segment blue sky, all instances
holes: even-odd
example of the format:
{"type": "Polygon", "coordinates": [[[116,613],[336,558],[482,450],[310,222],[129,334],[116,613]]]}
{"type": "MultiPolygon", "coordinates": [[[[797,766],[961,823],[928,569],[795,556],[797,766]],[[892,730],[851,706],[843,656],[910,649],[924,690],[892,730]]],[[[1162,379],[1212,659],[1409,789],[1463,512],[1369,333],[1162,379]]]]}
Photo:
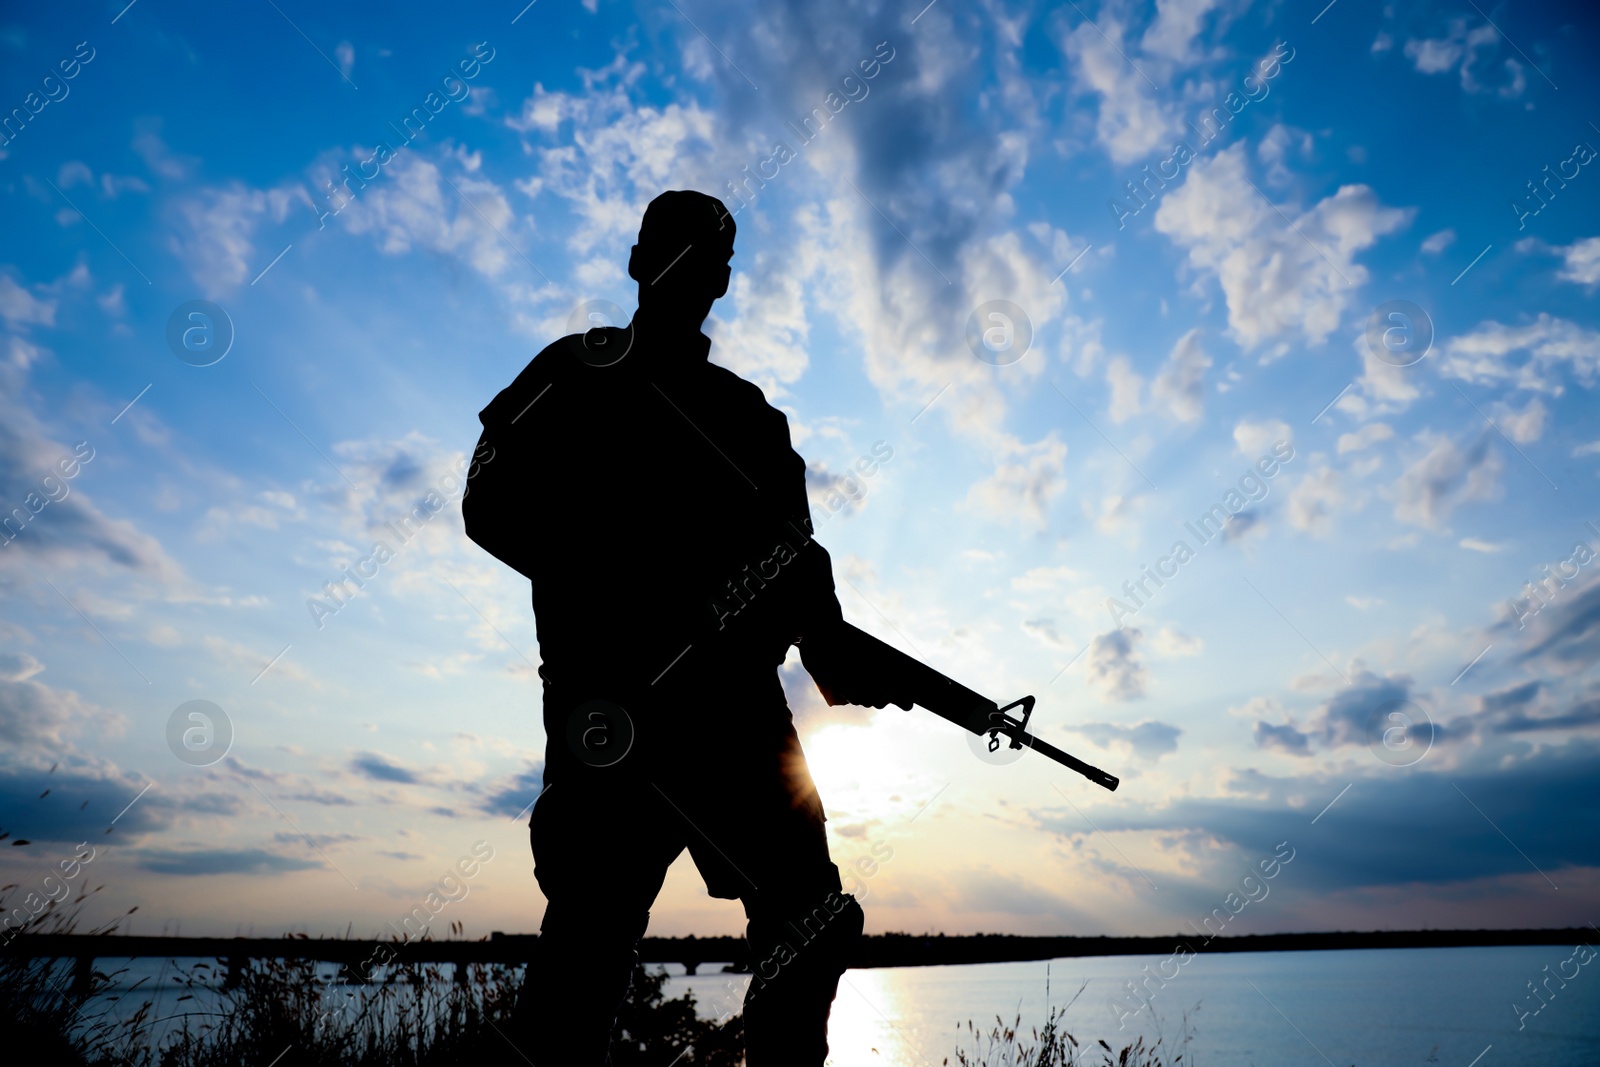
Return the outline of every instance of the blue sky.
{"type": "MultiPolygon", "coordinates": [[[[714,359],[757,383],[790,418],[848,619],[1002,701],[1036,692],[1039,735],[1124,777],[1111,795],[1032,757],[995,767],[932,715],[825,707],[795,661],[783,673],[842,864],[894,851],[859,879],[872,929],[1157,934],[1209,915],[1247,867],[1289,840],[1298,857],[1244,930],[1580,925],[1595,909],[1600,657],[1600,430],[1592,402],[1600,356],[1600,132],[1587,17],[1556,6],[1166,3],[701,6],[541,2],[455,9],[138,2],[8,12],[0,36],[0,212],[0,491],[15,534],[0,551],[0,830],[4,880],[23,894],[86,839],[106,913],[138,905],[135,930],[375,931],[408,912],[478,840],[496,851],[448,913],[474,932],[533,929],[541,909],[519,815],[540,788],[538,654],[526,583],[464,539],[455,473],[477,439],[477,411],[591,299],[635,306],[625,262],[644,204],[665,188],[699,188],[739,207],[734,283],[708,326],[714,359]],[[445,505],[336,613],[307,606],[432,491],[445,505]],[[168,748],[168,720],[191,699],[220,706],[234,734],[225,756],[195,766],[168,748]],[[166,340],[175,310],[202,299],[223,309],[234,337],[221,360],[179,359],[166,340]],[[995,300],[1027,319],[1028,349],[973,349],[995,300]],[[1216,504],[1232,517],[1207,543],[1186,528],[1216,504]]],[[[657,933],[729,933],[742,921],[680,861],[653,916],[657,933]]],[[[665,469],[693,523],[700,471],[665,469]]]]}

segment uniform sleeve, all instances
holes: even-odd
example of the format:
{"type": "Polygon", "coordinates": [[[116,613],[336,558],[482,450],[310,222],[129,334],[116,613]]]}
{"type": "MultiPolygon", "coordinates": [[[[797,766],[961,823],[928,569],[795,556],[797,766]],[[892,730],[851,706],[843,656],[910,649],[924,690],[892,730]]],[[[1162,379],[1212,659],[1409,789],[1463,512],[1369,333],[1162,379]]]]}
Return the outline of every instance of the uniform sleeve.
{"type": "Polygon", "coordinates": [[[547,421],[536,417],[534,406],[554,384],[554,369],[559,363],[544,351],[523,370],[512,384],[500,392],[480,414],[482,428],[462,508],[467,537],[501,561],[532,580],[538,547],[532,488],[536,481],[537,431],[547,421]]]}

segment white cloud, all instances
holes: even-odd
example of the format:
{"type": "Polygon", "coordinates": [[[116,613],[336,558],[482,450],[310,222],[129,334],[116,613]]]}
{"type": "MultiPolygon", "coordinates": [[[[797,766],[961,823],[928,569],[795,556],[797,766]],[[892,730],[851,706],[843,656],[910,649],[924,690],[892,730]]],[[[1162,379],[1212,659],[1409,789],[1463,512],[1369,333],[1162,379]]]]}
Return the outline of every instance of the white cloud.
{"type": "Polygon", "coordinates": [[[1249,460],[1254,461],[1269,451],[1277,441],[1293,443],[1293,435],[1289,425],[1281,420],[1265,420],[1257,422],[1246,419],[1238,422],[1233,431],[1233,438],[1239,453],[1249,460]]]}
{"type": "Polygon", "coordinates": [[[1325,464],[1308,472],[1289,494],[1288,511],[1291,525],[1316,537],[1325,537],[1333,532],[1334,516],[1346,502],[1338,471],[1325,464]]]}
{"type": "Polygon", "coordinates": [[[1495,424],[1516,443],[1525,444],[1536,441],[1542,436],[1549,417],[1549,412],[1538,397],[1532,397],[1520,411],[1503,402],[1494,404],[1495,424]]]}
{"type": "Polygon", "coordinates": [[[1104,357],[1105,352],[1101,337],[1103,322],[1099,317],[1087,321],[1069,313],[1061,322],[1062,337],[1061,360],[1071,366],[1077,375],[1084,378],[1091,373],[1104,357]]]}
{"type": "Polygon", "coordinates": [[[182,568],[166,554],[160,543],[128,521],[107,517],[89,496],[101,463],[95,443],[86,439],[69,446],[56,438],[25,404],[28,367],[44,352],[13,336],[8,353],[9,359],[0,363],[0,498],[11,527],[0,535],[10,542],[0,553],[0,567],[30,559],[57,568],[123,569],[175,584],[183,580],[182,568]]]}
{"type": "Polygon", "coordinates": [[[1447,228],[1431,235],[1421,243],[1421,252],[1430,255],[1438,255],[1455,242],[1457,236],[1454,230],[1447,228]]]}
{"type": "Polygon", "coordinates": [[[928,417],[939,416],[958,431],[996,449],[1010,448],[1001,429],[1008,411],[1006,387],[1020,387],[1042,372],[1044,360],[1031,353],[1007,368],[1004,376],[985,374],[963,338],[969,311],[998,293],[1022,307],[1036,324],[1057,319],[1067,300],[1048,265],[1013,232],[975,240],[963,251],[957,292],[928,278],[929,267],[896,236],[895,256],[886,262],[872,235],[882,229],[882,219],[852,191],[831,199],[818,228],[826,270],[814,295],[819,307],[829,313],[849,337],[853,333],[863,348],[866,373],[886,401],[919,409],[947,387],[928,417]]]}
{"type": "Polygon", "coordinates": [[[207,510],[202,526],[197,535],[198,540],[209,541],[223,537],[229,529],[236,526],[254,526],[259,528],[277,530],[281,522],[303,520],[307,514],[291,493],[277,490],[260,491],[253,501],[214,505],[207,510]]]}
{"type": "Polygon", "coordinates": [[[35,296],[6,274],[0,274],[0,317],[4,318],[8,328],[14,329],[32,324],[54,326],[57,301],[35,296]]]}
{"type": "Polygon", "coordinates": [[[1108,414],[1112,421],[1119,424],[1138,414],[1142,408],[1141,397],[1144,379],[1132,369],[1131,361],[1125,355],[1118,355],[1109,362],[1106,371],[1106,379],[1110,394],[1108,405],[1108,414]]]}
{"type": "MultiPolygon", "coordinates": [[[[1447,38],[1409,40],[1404,47],[1405,54],[1412,59],[1417,70],[1426,74],[1438,73],[1450,70],[1461,57],[1464,51],[1461,40],[1454,33],[1447,38]]],[[[1491,37],[1494,31],[1488,30],[1491,37]]]]}
{"type": "Polygon", "coordinates": [[[1005,522],[1016,521],[1044,530],[1048,524],[1048,512],[1053,501],[1067,486],[1062,474],[1068,447],[1052,434],[1030,445],[1013,441],[1001,457],[993,474],[970,488],[965,505],[995,520],[1005,522]]]}
{"type": "Polygon", "coordinates": [[[71,728],[93,721],[105,729],[118,723],[120,717],[107,710],[89,705],[74,692],[55,689],[32,679],[45,668],[35,657],[26,652],[0,652],[0,739],[10,752],[37,748],[59,754],[66,743],[64,734],[71,728]]]}
{"type": "Polygon", "coordinates": [[[1558,278],[1591,288],[1600,285],[1600,237],[1590,237],[1556,249],[1564,258],[1564,266],[1558,273],[1558,278]]]}
{"type": "Polygon", "coordinates": [[[1429,449],[1405,470],[1393,486],[1394,516],[1398,521],[1430,528],[1439,528],[1462,503],[1496,499],[1500,492],[1498,477],[1504,463],[1491,447],[1492,431],[1487,431],[1464,449],[1447,437],[1424,433],[1417,439],[1429,449]]]}
{"type": "Polygon", "coordinates": [[[771,263],[764,252],[736,273],[727,296],[733,312],[726,320],[715,312],[706,332],[713,338],[712,360],[761,385],[770,402],[782,395],[781,385],[797,382],[810,364],[806,344],[810,334],[805,295],[805,282],[818,266],[818,245],[809,232],[814,230],[815,214],[808,211],[797,227],[801,235],[788,252],[771,263]]]}
{"type": "Polygon", "coordinates": [[[1146,53],[1186,64],[1197,62],[1202,57],[1193,45],[1206,15],[1221,5],[1219,0],[1157,0],[1157,17],[1146,30],[1140,41],[1140,47],[1146,53]]]}
{"type": "Polygon", "coordinates": [[[1480,539],[1468,537],[1460,540],[1459,546],[1464,549],[1476,552],[1490,554],[1502,551],[1507,547],[1504,543],[1492,543],[1480,539]]]}
{"type": "Polygon", "coordinates": [[[1167,657],[1186,657],[1198,655],[1204,650],[1204,643],[1202,639],[1185,633],[1169,626],[1162,626],[1152,638],[1151,647],[1159,655],[1167,657]]]}
{"type": "Polygon", "coordinates": [[[1155,227],[1188,252],[1189,266],[1217,280],[1227,301],[1230,334],[1247,350],[1273,340],[1284,342],[1297,333],[1317,345],[1338,327],[1340,319],[1369,273],[1354,261],[1355,254],[1408,223],[1412,211],[1383,207],[1368,185],[1345,185],[1304,212],[1270,205],[1248,180],[1242,142],[1192,164],[1184,184],[1164,198],[1156,214],[1155,227]]]}
{"type": "Polygon", "coordinates": [[[97,183],[92,169],[82,161],[73,160],[61,165],[58,176],[59,183],[64,189],[80,185],[98,189],[109,199],[117,199],[123,191],[148,192],[151,186],[136,176],[120,177],[109,172],[103,173],[97,183]]]}
{"type": "Polygon", "coordinates": [[[1136,646],[1143,636],[1142,631],[1134,628],[1124,628],[1097,635],[1092,641],[1088,652],[1086,669],[1088,681],[1100,689],[1110,700],[1127,701],[1143,697],[1149,673],[1137,656],[1136,646]]]}
{"type": "Polygon", "coordinates": [[[287,217],[291,206],[304,195],[301,191],[285,188],[259,190],[235,181],[223,187],[200,189],[178,200],[175,209],[181,222],[168,243],[207,296],[220,297],[258,273],[271,259],[259,256],[253,237],[263,222],[282,223],[287,217]]]}
{"type": "MultiPolygon", "coordinates": [[[[1097,139],[1116,164],[1131,163],[1146,157],[1158,149],[1169,149],[1182,132],[1182,122],[1173,108],[1156,99],[1155,90],[1125,57],[1132,44],[1124,40],[1125,27],[1118,14],[1102,9],[1095,23],[1085,19],[1063,35],[1061,44],[1079,91],[1099,98],[1095,130],[1097,139]]],[[[1178,32],[1174,21],[1174,36],[1157,35],[1156,42],[1165,48],[1178,32]]]]}
{"type": "MultiPolygon", "coordinates": [[[[1454,18],[1449,21],[1446,35],[1435,38],[1417,38],[1406,41],[1404,52],[1419,73],[1430,74],[1448,73],[1459,64],[1460,85],[1463,91],[1473,94],[1491,89],[1479,80],[1479,52],[1489,46],[1495,46],[1500,34],[1488,23],[1468,30],[1466,18],[1454,18]]],[[[1521,95],[1526,85],[1526,76],[1521,64],[1509,57],[1503,64],[1508,76],[1500,85],[1492,87],[1502,98],[1513,98],[1521,95]]]]}
{"type": "Polygon", "coordinates": [[[1364,332],[1352,342],[1362,363],[1362,372],[1356,379],[1356,388],[1346,393],[1335,405],[1338,410],[1346,412],[1358,419],[1370,418],[1382,414],[1400,413],[1421,395],[1418,370],[1415,365],[1399,366],[1381,359],[1367,343],[1364,332]]]}
{"type": "MultiPolygon", "coordinates": [[[[580,72],[584,91],[568,93],[537,86],[508,125],[522,134],[538,171],[537,198],[558,198],[578,222],[567,243],[575,254],[625,257],[645,204],[666,187],[711,190],[736,210],[743,254],[736,254],[732,306],[716,324],[719,346],[772,395],[805,370],[802,348],[817,314],[831,316],[848,344],[861,346],[867,376],[887,402],[917,410],[943,391],[930,414],[997,452],[1006,450],[1007,392],[1024,388],[1044,370],[1043,353],[1028,355],[999,377],[985,373],[963,340],[966,317],[982,302],[1002,297],[1021,306],[1037,326],[1063,321],[1068,292],[1054,280],[1063,246],[1075,254],[1088,242],[1045,228],[1006,229],[1014,209],[1007,189],[1022,178],[1042,111],[1032,82],[1017,73],[1023,26],[1000,21],[992,48],[982,49],[953,32],[918,34],[894,45],[865,97],[852,103],[809,142],[796,137],[784,123],[811,112],[836,85],[837,74],[815,58],[864,48],[855,28],[829,7],[777,6],[755,21],[734,19],[704,27],[746,68],[766,71],[761,94],[748,108],[712,111],[693,102],[659,105],[636,100],[648,68],[619,54],[606,69],[580,72]],[[775,214],[797,204],[781,229],[802,235],[765,259],[748,258],[749,233],[773,227],[775,214]],[[994,76],[981,90],[997,104],[968,119],[929,105],[976,86],[985,73],[994,76]],[[796,155],[792,162],[762,166],[778,134],[796,155]],[[912,156],[899,147],[907,135],[920,146],[912,156]],[[766,187],[744,177],[765,170],[766,187]],[[726,189],[736,178],[746,203],[726,189]]],[[[705,74],[710,80],[740,80],[718,60],[705,74]]],[[[937,6],[918,25],[935,31],[948,22],[937,6]]],[[[679,36],[685,48],[700,38],[686,25],[679,36]]]]}
{"type": "Polygon", "coordinates": [[[657,106],[635,105],[628,92],[645,71],[643,63],[629,62],[620,52],[608,67],[595,71],[580,70],[585,90],[577,93],[549,92],[539,83],[523,102],[520,115],[506,120],[508,126],[528,136],[527,149],[537,161],[542,192],[560,197],[579,223],[567,243],[580,256],[596,248],[624,249],[631,244],[647,202],[667,188],[699,188],[713,191],[734,208],[739,202],[718,187],[718,177],[738,177],[738,166],[730,164],[719,174],[714,116],[694,103],[657,106]]]}
{"type": "Polygon", "coordinates": [[[1088,722],[1071,728],[1074,732],[1082,734],[1102,748],[1122,747],[1143,759],[1158,759],[1163,755],[1176,751],[1178,738],[1183,732],[1180,727],[1148,719],[1133,726],[1099,722],[1088,722]]]}
{"type": "Polygon", "coordinates": [[[127,309],[123,283],[117,281],[108,292],[96,298],[97,304],[109,315],[113,317],[122,317],[126,315],[127,309]]]}
{"type": "Polygon", "coordinates": [[[43,664],[29,652],[0,652],[0,681],[13,682],[23,682],[44,670],[43,664]]]}
{"type": "Polygon", "coordinates": [[[1375,422],[1363,426],[1356,431],[1343,434],[1337,440],[1337,450],[1340,455],[1361,451],[1381,441],[1392,439],[1395,435],[1393,429],[1385,423],[1375,422]]]}
{"type": "Polygon", "coordinates": [[[1196,422],[1203,416],[1205,370],[1213,364],[1200,345],[1200,330],[1195,328],[1185,333],[1174,346],[1166,362],[1152,384],[1152,398],[1165,403],[1172,416],[1182,422],[1196,422]]]}
{"type": "Polygon", "coordinates": [[[1083,510],[1086,516],[1094,520],[1096,529],[1103,534],[1116,534],[1127,526],[1133,519],[1134,504],[1141,498],[1127,496],[1120,494],[1113,494],[1102,498],[1097,512],[1090,498],[1085,498],[1082,503],[1083,510]]]}
{"type": "Polygon", "coordinates": [[[403,152],[384,167],[381,176],[359,192],[338,217],[352,234],[372,234],[382,252],[392,255],[406,254],[414,247],[456,256],[486,277],[498,277],[509,266],[522,266],[521,257],[507,242],[506,233],[515,232],[517,219],[503,190],[494,181],[472,174],[474,160],[469,158],[463,172],[449,179],[460,191],[450,188],[440,165],[409,152],[403,152]]]}
{"type": "Polygon", "coordinates": [[[152,173],[168,179],[180,180],[188,176],[195,168],[199,161],[193,157],[173,155],[160,135],[160,120],[141,120],[137,125],[138,131],[130,145],[141,158],[152,173]]]}
{"type": "Polygon", "coordinates": [[[1440,374],[1476,384],[1509,385],[1522,390],[1556,393],[1562,388],[1551,372],[1566,364],[1585,387],[1592,386],[1600,376],[1600,332],[1542,312],[1534,321],[1515,326],[1491,320],[1482,322],[1470,332],[1450,339],[1441,347],[1440,374]]]}
{"type": "Polygon", "coordinates": [[[1266,169],[1266,178],[1270,185],[1286,185],[1293,176],[1286,165],[1292,151],[1304,157],[1309,157],[1313,147],[1313,141],[1308,133],[1288,127],[1280,122],[1272,126],[1262,138],[1257,148],[1257,158],[1266,169]]]}

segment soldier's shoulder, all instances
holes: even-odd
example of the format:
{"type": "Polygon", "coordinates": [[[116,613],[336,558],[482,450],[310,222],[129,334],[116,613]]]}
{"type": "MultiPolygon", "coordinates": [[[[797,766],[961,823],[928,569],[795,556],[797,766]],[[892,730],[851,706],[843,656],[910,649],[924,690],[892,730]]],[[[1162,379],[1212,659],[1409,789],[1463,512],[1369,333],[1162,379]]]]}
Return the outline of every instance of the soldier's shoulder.
{"type": "Polygon", "coordinates": [[[624,327],[601,326],[592,328],[584,332],[565,336],[548,349],[562,349],[570,357],[575,356],[579,361],[592,366],[609,366],[628,354],[634,340],[631,328],[624,327]]]}
{"type": "Polygon", "coordinates": [[[570,342],[583,340],[581,335],[569,335],[549,344],[530,360],[511,383],[498,394],[480,413],[480,420],[486,428],[496,422],[513,421],[547,390],[561,374],[570,342]]]}
{"type": "Polygon", "coordinates": [[[764,392],[760,387],[727,368],[717,364],[708,363],[709,374],[716,387],[735,400],[752,406],[771,407],[764,392]]]}

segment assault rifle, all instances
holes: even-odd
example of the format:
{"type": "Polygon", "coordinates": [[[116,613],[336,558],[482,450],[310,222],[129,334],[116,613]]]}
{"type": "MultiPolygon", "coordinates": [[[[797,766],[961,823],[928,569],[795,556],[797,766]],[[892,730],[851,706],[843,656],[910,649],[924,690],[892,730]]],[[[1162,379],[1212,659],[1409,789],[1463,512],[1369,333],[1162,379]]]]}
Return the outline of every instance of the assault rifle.
{"type": "MultiPolygon", "coordinates": [[[[1120,779],[1079,759],[1026,732],[1036,699],[1030,694],[1003,707],[846,622],[843,629],[841,654],[846,655],[876,676],[893,680],[894,691],[907,693],[920,706],[974,734],[988,737],[988,751],[998,751],[1002,734],[1009,739],[1011,749],[1030,748],[1107,789],[1116,791],[1120,779]],[[1021,708],[1020,720],[1006,713],[1021,708]]],[[[830,705],[836,702],[829,693],[823,692],[830,705]]]]}

